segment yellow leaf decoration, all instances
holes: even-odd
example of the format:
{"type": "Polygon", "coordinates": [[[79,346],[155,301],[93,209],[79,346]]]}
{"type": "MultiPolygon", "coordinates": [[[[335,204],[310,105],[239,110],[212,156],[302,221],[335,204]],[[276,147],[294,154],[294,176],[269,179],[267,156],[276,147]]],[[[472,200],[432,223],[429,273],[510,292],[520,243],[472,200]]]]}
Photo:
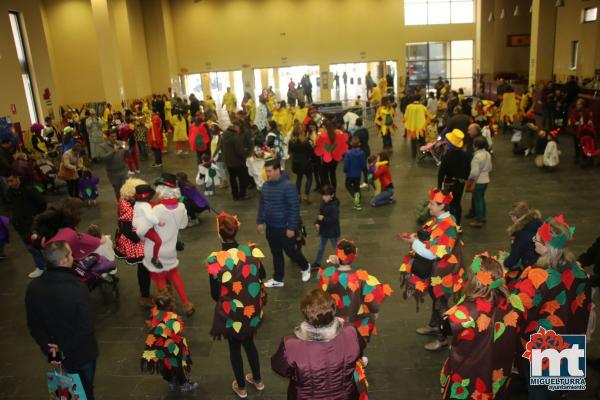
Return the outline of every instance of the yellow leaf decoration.
{"type": "Polygon", "coordinates": [[[240,300],[236,299],[234,299],[233,302],[236,306],[236,307],[241,308],[245,307],[244,306],[244,305],[240,300]]]}
{"type": "Polygon", "coordinates": [[[156,352],[153,350],[147,350],[143,352],[142,357],[144,359],[149,362],[153,359],[156,358],[156,352]]]}
{"type": "Polygon", "coordinates": [[[242,327],[242,323],[240,322],[234,322],[232,326],[236,333],[239,333],[242,327]]]}
{"type": "Polygon", "coordinates": [[[225,283],[229,281],[232,277],[231,273],[229,271],[225,271],[222,276],[222,283],[225,283]]]}
{"type": "Polygon", "coordinates": [[[255,247],[252,251],[252,256],[258,258],[264,258],[264,254],[263,253],[260,249],[256,248],[255,247]]]}
{"type": "Polygon", "coordinates": [[[229,249],[228,252],[235,265],[239,262],[238,251],[238,249],[236,248],[231,248],[233,249],[229,249]]]}
{"type": "Polygon", "coordinates": [[[367,284],[371,286],[376,286],[380,284],[380,281],[375,277],[371,275],[369,275],[366,281],[367,284]]]}

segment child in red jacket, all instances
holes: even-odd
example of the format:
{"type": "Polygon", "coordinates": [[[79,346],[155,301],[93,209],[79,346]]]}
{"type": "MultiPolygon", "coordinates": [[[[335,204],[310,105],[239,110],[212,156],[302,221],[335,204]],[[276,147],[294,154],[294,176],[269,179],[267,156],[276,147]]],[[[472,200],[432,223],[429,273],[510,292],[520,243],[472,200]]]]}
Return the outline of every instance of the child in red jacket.
{"type": "Polygon", "coordinates": [[[393,199],[394,191],[391,174],[389,166],[389,155],[385,151],[379,154],[376,164],[375,162],[375,172],[373,176],[375,187],[375,195],[371,201],[371,205],[374,207],[395,203],[395,200],[393,199]]]}

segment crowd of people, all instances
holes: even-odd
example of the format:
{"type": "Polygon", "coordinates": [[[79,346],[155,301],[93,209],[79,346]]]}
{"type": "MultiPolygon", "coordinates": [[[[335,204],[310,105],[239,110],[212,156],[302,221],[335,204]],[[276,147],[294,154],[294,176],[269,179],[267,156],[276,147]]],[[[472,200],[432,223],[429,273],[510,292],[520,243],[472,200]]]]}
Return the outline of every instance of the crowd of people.
{"type": "MultiPolygon", "coordinates": [[[[217,215],[217,233],[222,246],[205,257],[211,297],[215,303],[211,337],[227,339],[234,378],[230,388],[240,398],[248,397],[248,389],[265,390],[255,336],[268,309],[267,289],[285,288],[285,253],[297,267],[308,290],[299,304],[304,320],[282,342],[270,361],[273,371],[289,379],[288,399],[368,399],[366,346],[377,331],[380,304],[393,293],[393,287],[354,265],[361,240],[344,239],[340,227],[340,195],[337,190],[338,163],[342,163],[348,197],[357,213],[363,210],[363,192],[372,192],[371,207],[393,204],[395,189],[390,165],[400,112],[414,158],[434,150],[427,142],[441,149],[437,185],[427,196],[426,216],[417,232],[397,234],[408,247],[399,269],[403,297],[417,299],[417,310],[426,297],[432,298],[430,323],[415,332],[434,339],[423,347],[429,351],[450,350],[440,372],[441,398],[507,398],[514,367],[527,379],[530,366],[523,357],[530,334],[549,332],[589,335],[588,320],[593,312],[591,286],[598,286],[598,243],[577,259],[568,249],[575,232],[561,214],[547,219],[521,201],[510,210],[510,251],[493,255],[495,248],[466,261],[463,256],[461,199],[465,192],[472,192],[469,226],[482,229],[487,221],[485,196],[493,167],[492,135],[521,132],[521,141],[531,146],[520,155],[538,154],[541,133],[550,129],[529,114],[537,102],[524,94],[518,103],[510,85],[500,82],[501,98],[474,102],[442,81],[429,95],[420,88],[397,99],[373,83],[369,97],[376,108],[374,116],[326,118],[312,104],[306,81],[301,83],[302,93],[279,102],[271,89],[265,89],[256,102],[247,93],[239,111],[236,97],[229,89],[220,108],[208,95],[205,101],[158,95],[124,105],[124,112],[114,111],[109,103],[101,110],[66,111],[60,130],[51,118],[32,127],[28,144],[3,139],[0,151],[4,199],[11,204],[11,222],[32,257],[35,266],[26,299],[29,332],[48,359],[80,377],[88,399],[94,399],[93,386],[98,348],[89,291],[73,268],[85,264],[91,273],[99,265],[112,265],[99,278],[115,281],[115,257],[136,266],[141,305],[150,309],[145,347],[141,355],[142,371],[161,374],[172,392],[189,392],[199,387],[190,375],[194,345],[186,340],[185,320],[196,311],[179,271],[178,252],[185,249],[177,234],[212,208],[206,198],[227,187],[241,209],[255,188],[260,198],[256,219],[257,233],[265,235],[272,258],[272,277],[268,278],[264,252],[255,245],[236,242],[240,224],[233,209],[217,215]],[[85,205],[95,206],[99,191],[95,164],[103,163],[117,202],[117,231],[113,243],[96,225],[83,231],[79,226],[85,205]],[[161,166],[169,137],[175,144],[178,158],[195,151],[196,179],[191,183],[186,173],[161,173],[153,185],[135,176],[151,148],[155,167],[161,166]],[[321,197],[314,224],[320,242],[312,264],[303,253],[306,228],[299,212],[303,204],[310,205],[313,191],[321,197]],[[48,207],[43,192],[57,189],[56,178],[66,181],[68,197],[60,207],[48,207]],[[372,155],[365,121],[372,118],[384,151],[372,155]],[[250,373],[243,372],[242,347],[248,359],[250,373]],[[529,141],[525,128],[537,133],[538,141],[529,141]],[[296,178],[293,184],[286,170],[286,159],[296,178]],[[174,292],[180,298],[182,316],[176,310],[174,292]],[[595,265],[591,279],[582,268],[595,265]],[[45,162],[52,164],[51,172],[41,172],[45,162]],[[332,255],[325,256],[328,242],[332,244],[332,255]],[[317,288],[307,286],[316,274],[317,288]]],[[[564,129],[573,131],[580,150],[582,133],[594,131],[591,114],[580,100],[575,99],[564,129]]],[[[551,399],[561,395],[537,386],[528,386],[530,398],[551,399]]]]}

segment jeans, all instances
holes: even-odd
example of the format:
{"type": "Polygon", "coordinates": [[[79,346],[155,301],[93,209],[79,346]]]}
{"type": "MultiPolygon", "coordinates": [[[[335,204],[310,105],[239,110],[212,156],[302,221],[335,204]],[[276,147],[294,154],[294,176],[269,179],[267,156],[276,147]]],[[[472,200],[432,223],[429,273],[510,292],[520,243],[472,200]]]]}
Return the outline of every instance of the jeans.
{"type": "Polygon", "coordinates": [[[476,221],[481,222],[485,221],[486,217],[486,213],[485,194],[488,184],[484,183],[485,184],[476,184],[475,189],[472,196],[473,200],[473,212],[475,216],[476,221]]]}
{"type": "Polygon", "coordinates": [[[355,194],[358,193],[360,194],[360,177],[356,178],[346,177],[345,185],[352,198],[354,198],[355,194]]]}
{"type": "Polygon", "coordinates": [[[337,187],[336,170],[338,162],[334,160],[326,164],[324,161],[321,165],[321,185],[323,186],[329,183],[336,191],[337,187]]]}
{"type": "Polygon", "coordinates": [[[337,244],[338,238],[329,238],[321,236],[318,250],[314,264],[316,264],[320,265],[321,262],[323,257],[325,248],[328,241],[330,241],[334,249],[336,248],[337,244]]]}
{"type": "Polygon", "coordinates": [[[38,269],[42,270],[46,269],[46,263],[41,250],[29,244],[25,244],[26,248],[30,253],[34,261],[35,267],[38,269]]]}
{"type": "Polygon", "coordinates": [[[394,188],[392,187],[388,187],[372,198],[371,203],[374,206],[380,206],[385,205],[390,203],[394,194],[394,188]]]}
{"type": "Polygon", "coordinates": [[[302,181],[304,176],[306,176],[306,180],[304,194],[309,196],[313,178],[312,176],[312,172],[309,173],[301,173],[296,175],[296,187],[299,195],[300,194],[301,194],[302,181]]]}
{"type": "Polygon", "coordinates": [[[144,161],[148,160],[148,153],[147,144],[144,142],[138,141],[137,144],[139,151],[140,155],[140,159],[144,161]]]}
{"type": "Polygon", "coordinates": [[[245,388],[245,379],[243,361],[241,352],[241,348],[243,345],[252,373],[252,377],[255,382],[261,382],[259,355],[252,337],[246,339],[242,341],[229,337],[228,340],[231,364],[238,387],[242,389],[245,388]]]}
{"type": "Polygon", "coordinates": [[[389,148],[391,149],[393,147],[392,142],[392,138],[391,133],[387,133],[389,134],[382,136],[382,140],[383,148],[385,149],[389,148]]]}
{"type": "Polygon", "coordinates": [[[248,186],[247,176],[248,176],[247,170],[245,166],[240,166],[238,167],[227,168],[229,175],[230,179],[230,183],[232,195],[234,200],[238,200],[246,196],[246,190],[248,186]]]}
{"type": "Polygon", "coordinates": [[[88,400],[94,400],[94,378],[96,367],[96,359],[81,366],[69,369],[66,369],[66,372],[73,374],[78,374],[81,380],[86,396],[88,400]]]}
{"type": "Polygon", "coordinates": [[[126,180],[127,180],[127,176],[123,175],[117,178],[113,178],[113,182],[110,183],[113,188],[114,193],[117,200],[117,201],[121,198],[120,192],[121,188],[126,180]]]}
{"type": "Polygon", "coordinates": [[[430,320],[428,325],[433,328],[437,328],[441,331],[437,336],[436,334],[438,340],[444,340],[451,332],[448,319],[444,318],[444,314],[448,309],[448,297],[443,296],[436,298],[430,285],[428,291],[432,300],[432,310],[430,320]]]}
{"type": "Polygon", "coordinates": [[[298,250],[295,244],[295,238],[288,238],[286,234],[286,228],[274,228],[267,225],[266,230],[266,237],[272,254],[274,270],[273,279],[279,282],[283,282],[284,274],[284,261],[283,252],[285,252],[291,260],[299,266],[302,271],[306,270],[309,266],[308,262],[300,250],[298,250]]]}

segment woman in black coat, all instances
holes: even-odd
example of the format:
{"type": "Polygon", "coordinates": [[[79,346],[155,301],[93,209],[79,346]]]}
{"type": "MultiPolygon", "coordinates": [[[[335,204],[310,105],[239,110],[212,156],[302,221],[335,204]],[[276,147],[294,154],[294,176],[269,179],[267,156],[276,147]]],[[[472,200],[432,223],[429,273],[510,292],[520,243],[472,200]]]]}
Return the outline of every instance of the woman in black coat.
{"type": "Polygon", "coordinates": [[[534,265],[539,257],[535,250],[535,246],[533,239],[542,223],[542,218],[541,213],[537,210],[529,208],[526,202],[521,201],[514,204],[509,214],[512,220],[512,225],[508,228],[508,232],[511,237],[511,245],[510,254],[504,259],[504,265],[509,271],[506,276],[508,285],[510,290],[514,289],[514,285],[518,280],[523,269],[529,266],[534,265]]]}
{"type": "Polygon", "coordinates": [[[312,183],[312,171],[313,173],[312,157],[314,154],[313,144],[307,137],[303,130],[302,125],[299,121],[295,121],[291,139],[288,147],[288,151],[292,158],[292,170],[296,177],[296,185],[298,193],[301,198],[305,203],[310,204],[309,196],[312,183]],[[304,176],[306,177],[306,181],[303,196],[302,193],[302,181],[304,176]]]}

